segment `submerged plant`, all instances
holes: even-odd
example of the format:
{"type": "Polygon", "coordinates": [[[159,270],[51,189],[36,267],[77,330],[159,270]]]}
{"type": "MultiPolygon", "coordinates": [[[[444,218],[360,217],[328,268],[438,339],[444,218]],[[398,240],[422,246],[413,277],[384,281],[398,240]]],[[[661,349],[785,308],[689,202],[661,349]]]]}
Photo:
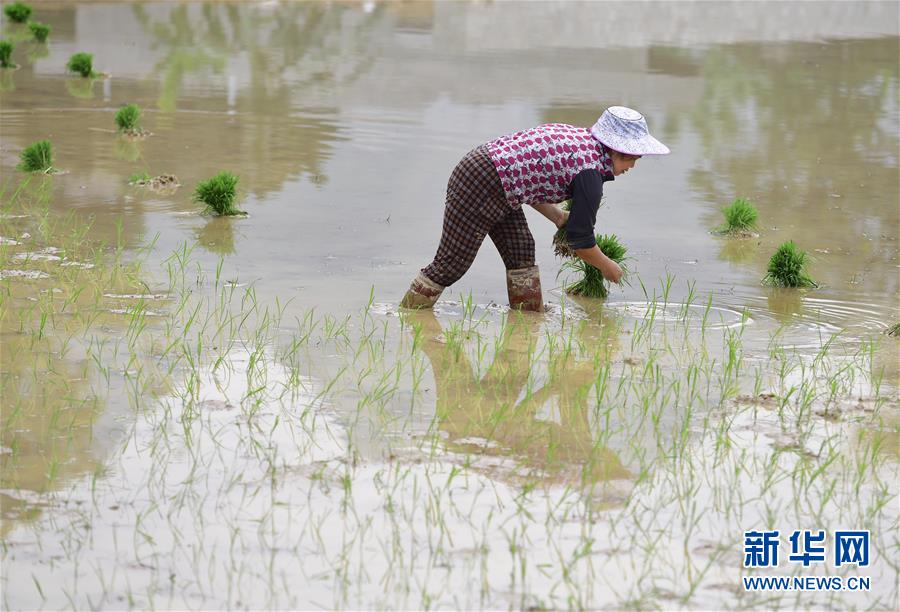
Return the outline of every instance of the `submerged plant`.
{"type": "MultiPolygon", "coordinates": [[[[575,258],[566,263],[565,267],[581,273],[581,279],[567,286],[566,291],[572,294],[595,298],[605,298],[608,294],[606,281],[599,269],[579,258],[575,258]]],[[[616,263],[621,265],[626,258],[627,248],[620,243],[615,234],[596,236],[597,245],[604,254],[616,263]]]]}
{"type": "Polygon", "coordinates": [[[817,283],[810,278],[805,269],[808,258],[807,253],[797,248],[793,241],[787,241],[781,245],[769,261],[767,273],[763,279],[763,284],[782,287],[816,287],[817,283]]]}
{"type": "Polygon", "coordinates": [[[0,67],[5,68],[9,68],[14,66],[11,62],[11,56],[14,46],[11,42],[4,40],[0,40],[0,67]]]}
{"type": "Polygon", "coordinates": [[[30,22],[28,26],[35,40],[39,42],[45,42],[51,32],[51,28],[49,25],[39,22],[30,22]]]}
{"type": "Polygon", "coordinates": [[[67,64],[67,68],[69,71],[78,73],[85,78],[94,76],[92,65],[93,55],[88,53],[81,52],[72,55],[67,64]]]}
{"type": "Polygon", "coordinates": [[[131,175],[128,180],[128,184],[142,184],[151,180],[150,174],[145,171],[144,172],[136,173],[131,175]]]}
{"type": "Polygon", "coordinates": [[[900,336],[900,323],[896,323],[887,330],[886,333],[891,336],[895,337],[900,336]]]}
{"type": "Polygon", "coordinates": [[[16,2],[9,4],[5,7],[4,12],[11,21],[19,23],[23,23],[27,21],[33,11],[29,5],[19,2],[16,2]]]}
{"type": "Polygon", "coordinates": [[[49,140],[42,140],[34,143],[25,148],[21,155],[21,161],[17,169],[28,172],[49,172],[52,168],[52,146],[49,140]]]}
{"type": "Polygon", "coordinates": [[[721,209],[725,219],[725,224],[719,228],[720,233],[731,234],[747,233],[756,228],[758,216],[758,212],[755,206],[750,202],[743,198],[738,198],[730,205],[721,209]]]}
{"type": "Polygon", "coordinates": [[[119,130],[123,132],[139,132],[140,130],[138,123],[141,113],[141,108],[134,104],[128,104],[120,109],[115,116],[115,122],[119,130]]]}
{"type": "Polygon", "coordinates": [[[205,212],[211,212],[218,215],[226,216],[247,214],[233,207],[236,194],[236,185],[238,181],[238,177],[230,172],[224,171],[205,181],[201,181],[195,189],[193,199],[206,205],[205,212]]]}

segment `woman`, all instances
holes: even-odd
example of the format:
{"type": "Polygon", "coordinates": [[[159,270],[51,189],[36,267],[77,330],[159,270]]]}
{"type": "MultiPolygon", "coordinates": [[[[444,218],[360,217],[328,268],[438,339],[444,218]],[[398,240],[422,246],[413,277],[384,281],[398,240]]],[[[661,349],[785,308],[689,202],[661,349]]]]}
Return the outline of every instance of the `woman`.
{"type": "Polygon", "coordinates": [[[535,264],[534,241],[521,206],[530,205],[560,228],[565,226],[570,249],[580,258],[599,269],[606,279],[618,283],[622,275],[621,268],[601,252],[595,241],[594,228],[604,183],[628,171],[641,156],[669,154],[669,149],[650,135],[646,121],[638,111],[621,106],[607,108],[591,129],[562,124],[548,124],[504,136],[477,147],[464,156],[452,173],[448,183],[442,235],[434,260],[418,273],[400,305],[409,308],[427,308],[433,306],[444,289],[459,280],[470,267],[485,236],[490,236],[500,253],[507,271],[507,284],[510,307],[539,312],[543,307],[538,268],[535,264]],[[555,204],[572,199],[569,214],[555,204]]]}

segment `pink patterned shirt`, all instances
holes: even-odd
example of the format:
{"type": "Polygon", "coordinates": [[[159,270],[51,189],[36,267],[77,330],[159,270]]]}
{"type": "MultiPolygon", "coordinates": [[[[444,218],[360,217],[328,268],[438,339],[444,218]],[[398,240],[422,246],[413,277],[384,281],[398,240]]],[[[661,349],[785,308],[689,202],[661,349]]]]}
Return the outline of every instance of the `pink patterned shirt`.
{"type": "Polygon", "coordinates": [[[606,148],[591,136],[589,129],[565,124],[556,123],[542,125],[503,136],[486,143],[489,155],[496,169],[509,204],[515,209],[527,204],[557,203],[572,197],[571,186],[574,177],[585,169],[596,169],[601,173],[603,180],[611,180],[613,176],[612,162],[606,148]]]}

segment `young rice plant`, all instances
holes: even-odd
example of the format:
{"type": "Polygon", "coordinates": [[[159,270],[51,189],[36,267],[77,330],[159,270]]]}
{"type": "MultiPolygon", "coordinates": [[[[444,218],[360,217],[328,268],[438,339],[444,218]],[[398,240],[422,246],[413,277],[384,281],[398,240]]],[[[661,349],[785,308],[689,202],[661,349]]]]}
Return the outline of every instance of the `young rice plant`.
{"type": "Polygon", "coordinates": [[[42,172],[46,173],[52,171],[52,146],[49,140],[42,140],[34,143],[25,148],[21,155],[21,161],[17,168],[26,172],[42,172]]]}
{"type": "Polygon", "coordinates": [[[767,273],[763,279],[763,284],[780,287],[818,287],[817,283],[810,278],[806,271],[806,266],[808,259],[807,253],[799,249],[793,241],[787,241],[780,246],[768,263],[767,273]]]}
{"type": "MultiPolygon", "coordinates": [[[[608,294],[606,282],[600,270],[579,258],[575,258],[566,262],[565,267],[578,272],[582,275],[579,280],[567,286],[566,291],[571,294],[594,298],[605,298],[608,294]]],[[[627,248],[620,243],[616,235],[596,235],[597,245],[604,254],[621,266],[626,258],[627,248]]]]}
{"type": "Polygon", "coordinates": [[[206,205],[204,212],[223,216],[242,215],[246,213],[234,207],[238,177],[228,171],[224,171],[211,178],[198,184],[193,195],[193,199],[206,205]]]}

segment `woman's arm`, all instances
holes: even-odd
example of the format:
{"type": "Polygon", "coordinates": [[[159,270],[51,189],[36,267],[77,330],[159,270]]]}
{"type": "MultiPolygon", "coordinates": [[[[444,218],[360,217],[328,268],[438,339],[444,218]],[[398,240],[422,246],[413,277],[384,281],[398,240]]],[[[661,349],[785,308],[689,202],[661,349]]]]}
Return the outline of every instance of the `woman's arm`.
{"type": "Polygon", "coordinates": [[[539,204],[531,204],[532,207],[545,217],[555,224],[557,228],[562,228],[566,223],[569,216],[569,212],[564,210],[555,204],[549,203],[541,203],[539,204]]]}
{"type": "Polygon", "coordinates": [[[597,245],[589,248],[575,249],[575,254],[584,261],[598,269],[602,274],[604,278],[612,282],[619,283],[623,274],[621,267],[615,262],[604,254],[597,245]]]}

